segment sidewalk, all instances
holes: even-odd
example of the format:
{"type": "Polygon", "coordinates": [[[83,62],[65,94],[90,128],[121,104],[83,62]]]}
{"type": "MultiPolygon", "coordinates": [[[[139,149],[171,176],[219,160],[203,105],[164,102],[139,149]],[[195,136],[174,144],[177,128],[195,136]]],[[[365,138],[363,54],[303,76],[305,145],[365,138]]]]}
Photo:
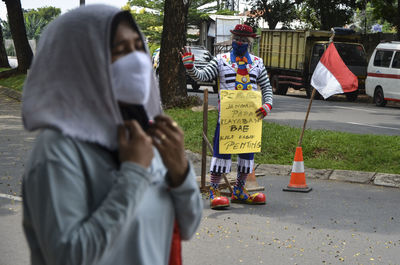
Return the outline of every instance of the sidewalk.
{"type": "Polygon", "coordinates": [[[21,101],[22,99],[22,93],[17,91],[16,90],[1,86],[0,87],[0,94],[2,94],[18,101],[21,101]]]}
{"type": "MultiPolygon", "coordinates": [[[[373,172],[342,170],[318,169],[309,168],[305,167],[305,172],[306,178],[314,179],[329,180],[349,182],[353,183],[368,184],[389,187],[400,188],[400,174],[390,174],[373,172]]],[[[290,165],[262,164],[256,164],[256,176],[285,176],[290,177],[292,166],[290,165]]],[[[194,165],[197,175],[200,176],[201,168],[201,155],[187,150],[186,153],[194,165]]],[[[228,176],[228,180],[237,178],[235,172],[231,172],[228,176]]],[[[211,157],[207,157],[207,165],[206,170],[208,171],[208,166],[210,163],[211,157]]],[[[232,164],[232,169],[236,169],[235,163],[232,164]]],[[[205,180],[208,181],[208,172],[205,180]]],[[[200,177],[198,177],[198,181],[200,181],[200,177]]]]}

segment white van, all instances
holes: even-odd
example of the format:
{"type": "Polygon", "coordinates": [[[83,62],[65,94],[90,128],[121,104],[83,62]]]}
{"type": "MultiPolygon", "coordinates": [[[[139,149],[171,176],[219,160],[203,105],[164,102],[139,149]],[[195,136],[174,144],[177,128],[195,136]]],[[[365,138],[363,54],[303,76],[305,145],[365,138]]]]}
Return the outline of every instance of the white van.
{"type": "Polygon", "coordinates": [[[371,57],[368,65],[366,83],[366,93],[373,98],[374,101],[377,106],[385,106],[388,101],[400,101],[400,42],[391,41],[393,42],[382,43],[378,44],[371,57]]]}

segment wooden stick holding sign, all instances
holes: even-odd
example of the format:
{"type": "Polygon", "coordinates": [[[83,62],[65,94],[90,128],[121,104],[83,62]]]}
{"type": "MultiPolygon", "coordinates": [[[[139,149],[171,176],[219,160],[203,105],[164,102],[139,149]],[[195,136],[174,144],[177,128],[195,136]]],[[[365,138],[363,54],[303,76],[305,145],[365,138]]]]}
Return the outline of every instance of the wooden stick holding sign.
{"type": "MultiPolygon", "coordinates": [[[[206,135],[207,134],[208,126],[208,90],[204,90],[203,101],[203,117],[202,146],[202,154],[201,175],[201,179],[200,190],[205,191],[206,191],[207,188],[205,184],[206,182],[205,178],[206,172],[206,166],[207,146],[211,152],[212,153],[213,153],[213,149],[206,135]]],[[[233,190],[225,174],[223,174],[224,179],[231,193],[233,193],[233,190]]]]}
{"type": "Polygon", "coordinates": [[[207,137],[204,136],[207,134],[208,126],[208,89],[204,90],[203,101],[203,129],[202,133],[203,137],[202,146],[202,154],[201,175],[201,182],[200,189],[205,192],[205,186],[206,180],[205,182],[206,166],[207,146],[207,137]]]}

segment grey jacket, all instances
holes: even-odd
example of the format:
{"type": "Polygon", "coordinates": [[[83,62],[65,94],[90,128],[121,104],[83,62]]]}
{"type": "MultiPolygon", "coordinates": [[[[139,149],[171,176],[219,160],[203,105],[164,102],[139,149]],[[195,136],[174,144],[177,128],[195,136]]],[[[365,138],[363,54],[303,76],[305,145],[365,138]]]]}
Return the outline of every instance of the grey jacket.
{"type": "Polygon", "coordinates": [[[184,184],[176,188],[170,188],[165,180],[166,170],[156,149],[151,166],[147,169],[130,162],[118,163],[117,154],[109,151],[99,145],[77,140],[63,135],[55,130],[45,129],[39,135],[27,165],[23,182],[23,192],[24,210],[23,225],[30,248],[32,264],[80,264],[84,265],[95,264],[143,264],[156,265],[168,263],[175,217],[180,225],[182,239],[189,239],[195,232],[200,222],[203,204],[191,165],[184,184]]]}

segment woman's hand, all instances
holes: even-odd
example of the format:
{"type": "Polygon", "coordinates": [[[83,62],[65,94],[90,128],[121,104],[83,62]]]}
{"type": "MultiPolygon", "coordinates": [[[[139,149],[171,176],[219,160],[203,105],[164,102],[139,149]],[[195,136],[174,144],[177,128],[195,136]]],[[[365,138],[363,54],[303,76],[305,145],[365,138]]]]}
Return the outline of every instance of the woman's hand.
{"type": "Polygon", "coordinates": [[[136,120],[131,120],[129,121],[125,121],[124,125],[118,126],[119,159],[121,163],[127,161],[133,162],[138,164],[146,168],[150,166],[152,159],[154,155],[153,150],[153,143],[152,138],[145,133],[139,124],[136,120]]]}
{"type": "Polygon", "coordinates": [[[171,187],[178,187],[186,178],[188,167],[188,161],[186,157],[184,146],[184,134],[181,128],[169,117],[165,115],[160,115],[155,118],[155,122],[151,125],[148,131],[153,138],[153,143],[159,151],[165,165],[168,170],[169,180],[171,187]]]}

